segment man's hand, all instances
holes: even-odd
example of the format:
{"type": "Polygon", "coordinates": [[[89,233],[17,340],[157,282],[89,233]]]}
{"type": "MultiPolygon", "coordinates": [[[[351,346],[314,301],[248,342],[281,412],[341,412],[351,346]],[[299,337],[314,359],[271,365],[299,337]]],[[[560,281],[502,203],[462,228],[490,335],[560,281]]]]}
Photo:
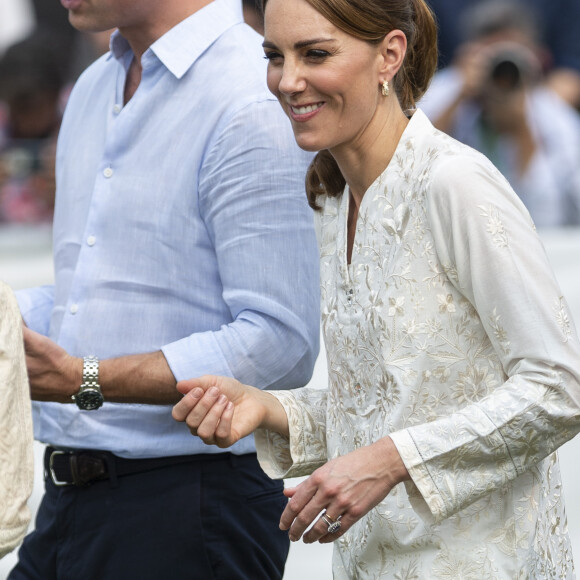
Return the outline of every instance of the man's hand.
{"type": "Polygon", "coordinates": [[[50,339],[23,326],[23,332],[27,366],[32,400],[66,403],[72,403],[72,396],[77,392],[82,381],[82,359],[71,356],[62,348],[50,339]]]}

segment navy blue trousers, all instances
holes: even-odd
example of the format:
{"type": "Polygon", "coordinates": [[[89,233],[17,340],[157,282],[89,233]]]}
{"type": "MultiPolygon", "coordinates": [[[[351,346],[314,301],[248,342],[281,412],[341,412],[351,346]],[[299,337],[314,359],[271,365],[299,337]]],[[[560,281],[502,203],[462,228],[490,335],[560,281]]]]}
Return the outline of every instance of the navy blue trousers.
{"type": "Polygon", "coordinates": [[[116,488],[108,481],[98,481],[85,488],[72,486],[56,487],[48,477],[45,484],[46,492],[38,511],[35,530],[25,538],[19,552],[19,562],[9,575],[8,580],[244,580],[273,580],[282,578],[289,547],[288,534],[278,529],[279,519],[286,503],[282,490],[283,482],[270,480],[262,471],[254,454],[239,456],[228,454],[198,456],[195,461],[119,477],[116,488]]]}

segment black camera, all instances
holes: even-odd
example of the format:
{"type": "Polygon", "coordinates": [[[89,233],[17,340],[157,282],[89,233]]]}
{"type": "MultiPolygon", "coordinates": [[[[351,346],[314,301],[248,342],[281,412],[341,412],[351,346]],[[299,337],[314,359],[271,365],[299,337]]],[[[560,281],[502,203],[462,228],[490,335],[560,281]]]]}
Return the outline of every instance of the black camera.
{"type": "Polygon", "coordinates": [[[533,53],[525,47],[517,45],[511,45],[508,47],[498,47],[498,50],[492,54],[489,63],[489,78],[499,88],[508,91],[520,88],[532,82],[538,77],[539,71],[539,64],[533,53]]]}

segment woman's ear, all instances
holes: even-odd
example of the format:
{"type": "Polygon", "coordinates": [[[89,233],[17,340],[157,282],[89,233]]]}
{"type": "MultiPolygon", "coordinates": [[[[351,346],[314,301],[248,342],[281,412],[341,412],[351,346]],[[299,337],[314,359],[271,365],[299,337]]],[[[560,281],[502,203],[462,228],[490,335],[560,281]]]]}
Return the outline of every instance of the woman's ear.
{"type": "Polygon", "coordinates": [[[379,75],[380,73],[380,82],[387,81],[391,81],[402,65],[406,53],[407,45],[407,40],[405,35],[401,30],[395,29],[385,36],[380,45],[380,57],[381,55],[379,75]]]}

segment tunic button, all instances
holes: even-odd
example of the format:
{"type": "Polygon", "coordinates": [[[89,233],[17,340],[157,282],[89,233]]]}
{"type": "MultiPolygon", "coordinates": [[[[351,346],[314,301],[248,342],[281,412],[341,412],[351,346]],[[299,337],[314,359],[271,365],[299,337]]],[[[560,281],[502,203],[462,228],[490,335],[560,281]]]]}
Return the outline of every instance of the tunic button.
{"type": "Polygon", "coordinates": [[[349,305],[352,304],[353,296],[354,292],[352,288],[346,291],[347,299],[347,301],[349,305]]]}
{"type": "Polygon", "coordinates": [[[103,174],[106,178],[110,178],[113,174],[113,169],[109,167],[104,170],[103,174]]]}
{"type": "Polygon", "coordinates": [[[75,314],[77,313],[79,308],[77,303],[70,306],[70,312],[71,314],[75,314]]]}

